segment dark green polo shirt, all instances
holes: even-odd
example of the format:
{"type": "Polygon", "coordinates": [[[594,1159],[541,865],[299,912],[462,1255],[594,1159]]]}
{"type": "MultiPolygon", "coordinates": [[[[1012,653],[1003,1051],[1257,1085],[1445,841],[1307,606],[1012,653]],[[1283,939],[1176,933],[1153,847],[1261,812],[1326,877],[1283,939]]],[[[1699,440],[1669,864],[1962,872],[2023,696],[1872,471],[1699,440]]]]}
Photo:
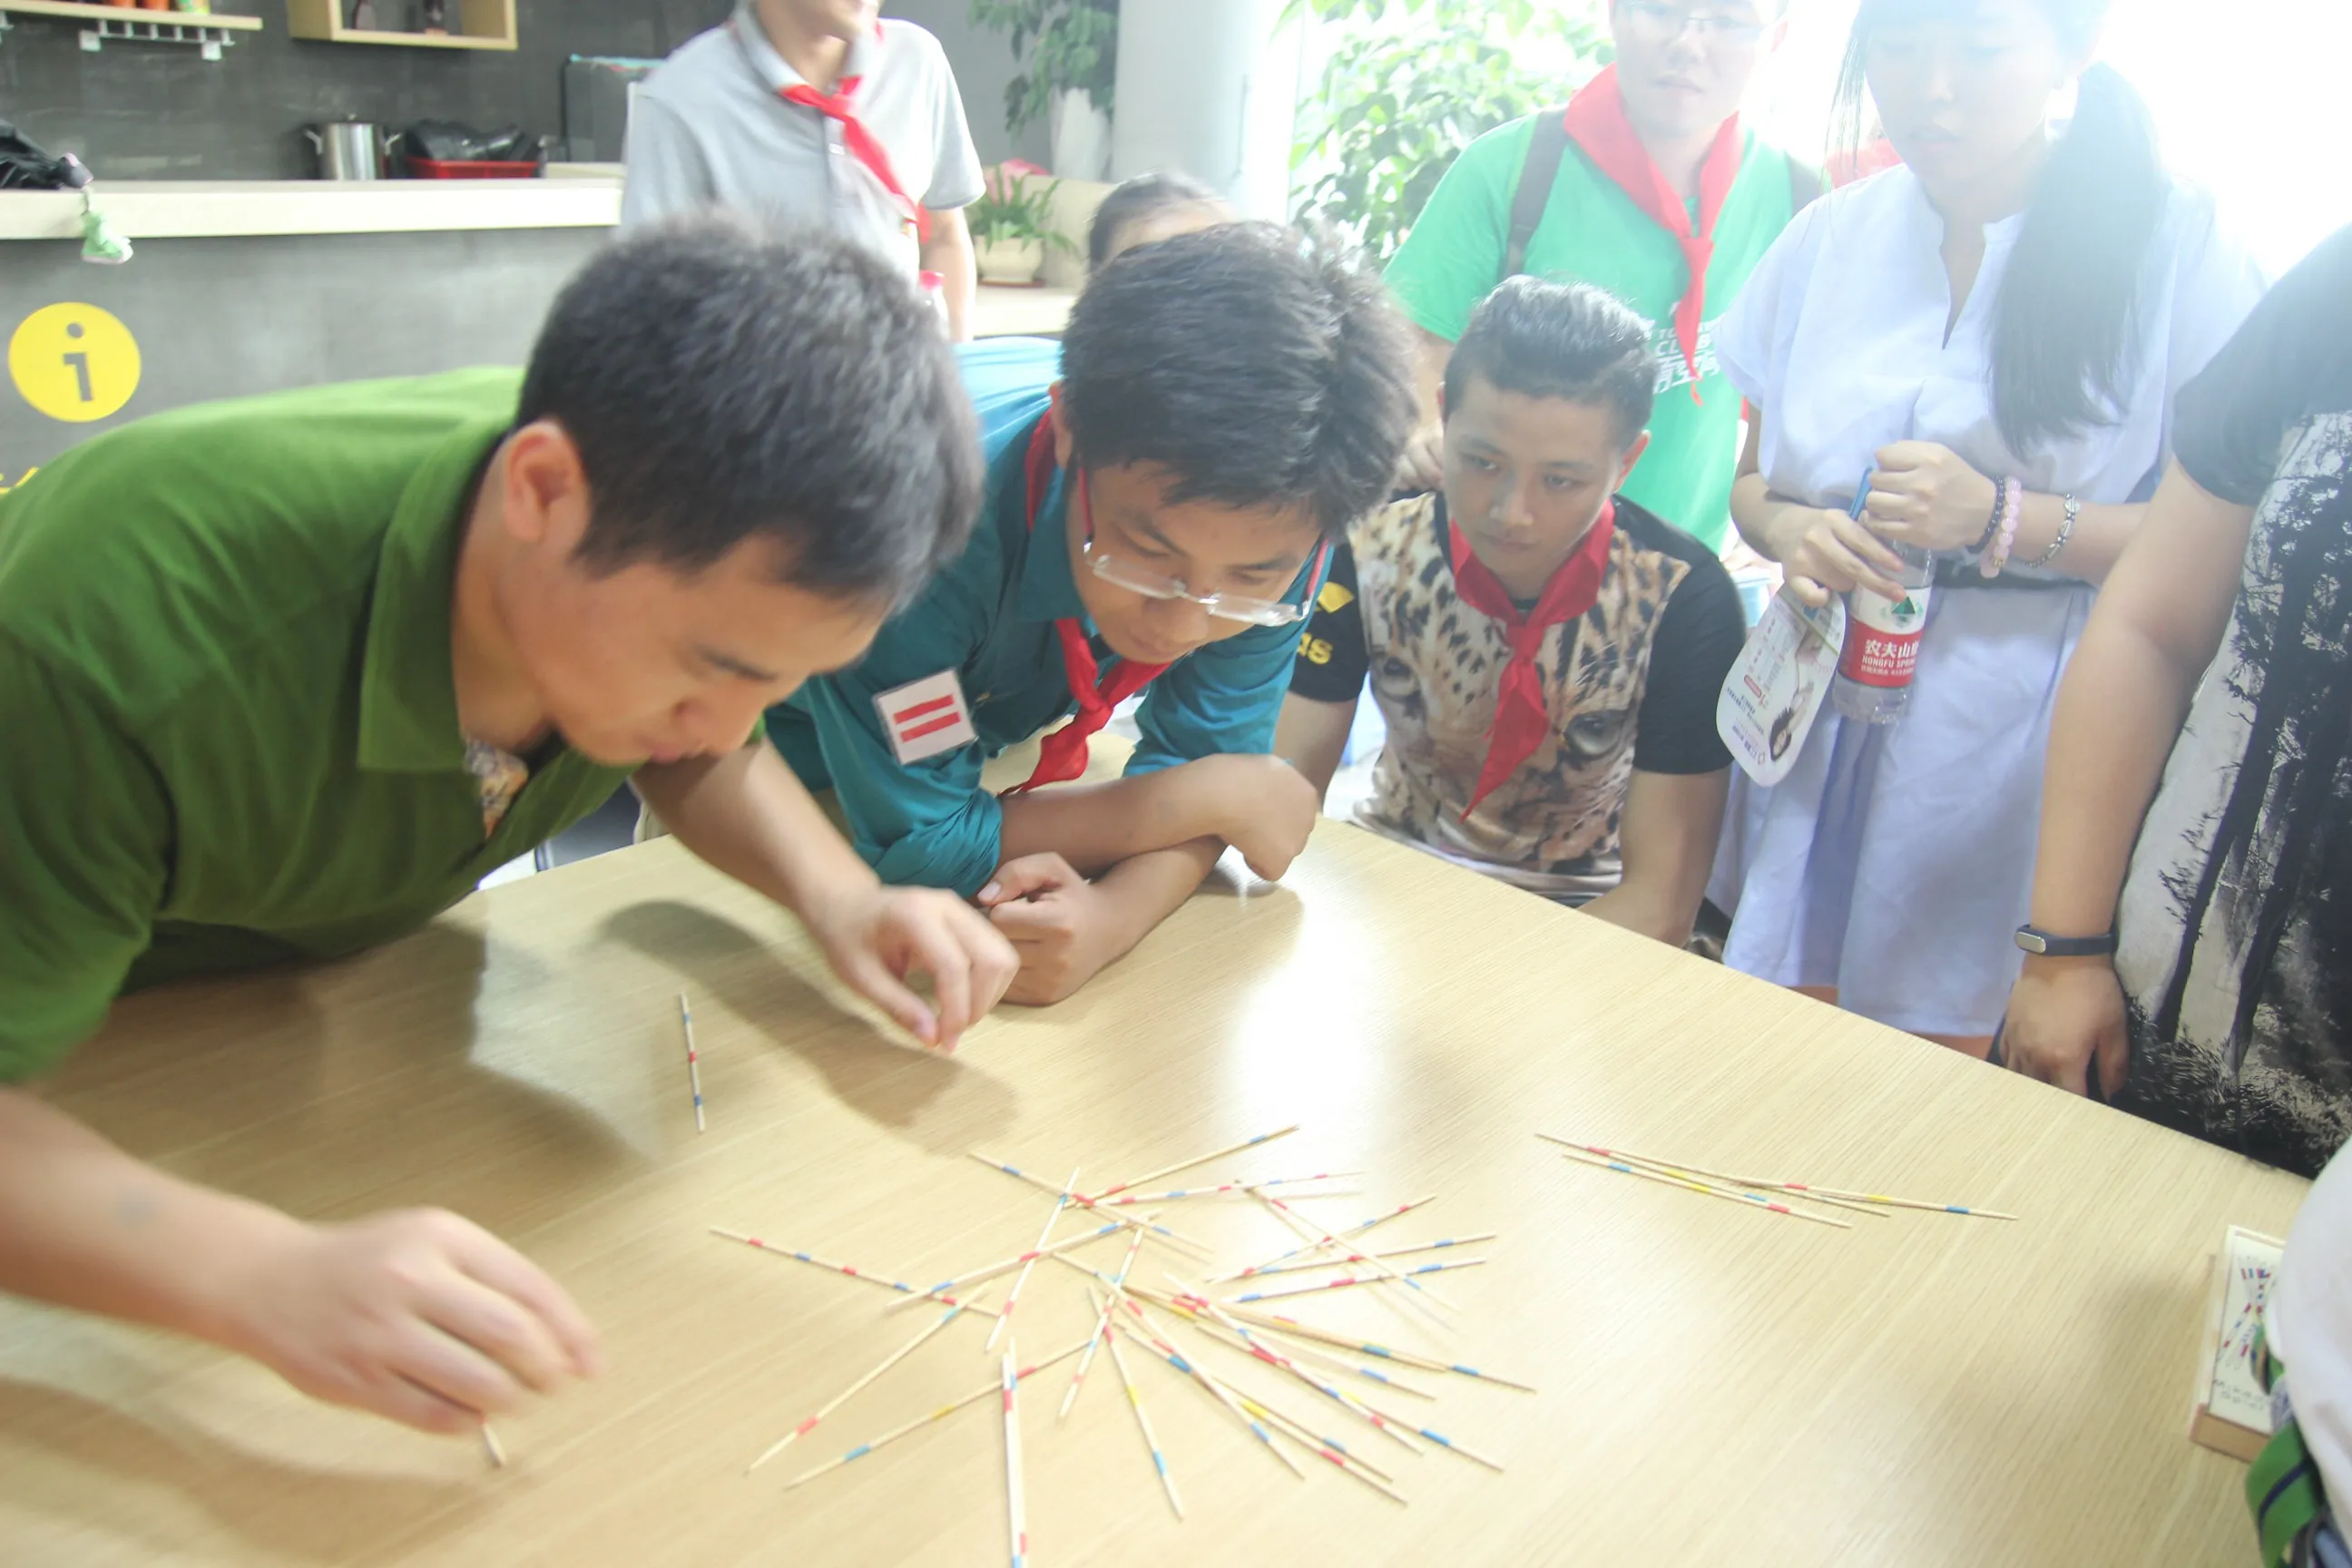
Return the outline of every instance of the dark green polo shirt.
{"type": "Polygon", "coordinates": [[[561,748],[536,759],[532,776],[488,841],[457,719],[451,652],[452,583],[474,479],[513,418],[520,380],[513,371],[472,371],[425,379],[334,386],[194,407],[138,422],[80,445],[0,499],[0,1080],[38,1074],[97,1027],[118,992],[166,978],[292,957],[343,954],[414,930],[470,891],[481,876],[593,810],[626,776],[561,748]]]}

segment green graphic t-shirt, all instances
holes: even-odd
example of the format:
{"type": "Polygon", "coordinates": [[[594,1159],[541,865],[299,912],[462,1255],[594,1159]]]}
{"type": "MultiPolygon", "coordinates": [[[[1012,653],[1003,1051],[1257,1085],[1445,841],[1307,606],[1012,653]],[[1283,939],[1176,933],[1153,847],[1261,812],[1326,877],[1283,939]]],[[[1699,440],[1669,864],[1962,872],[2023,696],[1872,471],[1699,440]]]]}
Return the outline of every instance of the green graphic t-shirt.
{"type": "MultiPolygon", "coordinates": [[[[1688,283],[1681,248],[1577,147],[1567,149],[1545,212],[1527,247],[1525,270],[1546,280],[1587,282],[1607,289],[1654,323],[1661,375],[1651,445],[1621,493],[1721,552],[1729,530],[1728,502],[1737,464],[1741,397],[1717,368],[1713,343],[1716,323],[1793,214],[1789,158],[1748,135],[1738,174],[1718,216],[1697,353],[1697,394],[1673,330],[1673,313],[1688,283]]],[[[1387,282],[1410,315],[1425,331],[1449,341],[1459,339],[1476,306],[1501,279],[1514,194],[1536,121],[1531,116],[1496,129],[1473,142],[1448,171],[1386,273],[1387,282]]]]}

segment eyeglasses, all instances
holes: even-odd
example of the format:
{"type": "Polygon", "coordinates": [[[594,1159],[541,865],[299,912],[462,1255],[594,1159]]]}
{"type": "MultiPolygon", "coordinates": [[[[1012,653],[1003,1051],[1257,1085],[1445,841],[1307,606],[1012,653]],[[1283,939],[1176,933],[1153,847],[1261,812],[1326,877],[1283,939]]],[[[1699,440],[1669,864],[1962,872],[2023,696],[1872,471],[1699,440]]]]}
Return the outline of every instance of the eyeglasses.
{"type": "Polygon", "coordinates": [[[1659,42],[1671,43],[1680,38],[1687,28],[1704,44],[1725,46],[1752,46],[1763,37],[1765,26],[1751,16],[1722,12],[1696,14],[1664,0],[1619,0],[1622,8],[1659,42]]]}
{"type": "MultiPolygon", "coordinates": [[[[1091,477],[1081,469],[1077,485],[1084,531],[1082,552],[1096,577],[1129,591],[1154,600],[1188,602],[1198,605],[1213,617],[1260,626],[1282,626],[1302,621],[1309,612],[1308,605],[1243,595],[1193,594],[1184,581],[1119,562],[1097,548],[1091,502],[1091,477]]],[[[1329,548],[1327,542],[1319,550],[1307,574],[1310,581],[1319,571],[1329,548]]]]}

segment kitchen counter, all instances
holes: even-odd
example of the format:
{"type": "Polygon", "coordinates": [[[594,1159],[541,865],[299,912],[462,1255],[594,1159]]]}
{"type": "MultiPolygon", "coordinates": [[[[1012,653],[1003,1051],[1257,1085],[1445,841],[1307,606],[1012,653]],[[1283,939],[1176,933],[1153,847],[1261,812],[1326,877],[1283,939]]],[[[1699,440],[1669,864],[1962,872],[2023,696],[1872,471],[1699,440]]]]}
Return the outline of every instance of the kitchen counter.
{"type": "MultiPolygon", "coordinates": [[[[619,221],[622,184],[618,178],[591,176],[551,179],[232,182],[100,181],[89,193],[117,229],[131,239],[190,238],[611,227],[619,221]]],[[[0,195],[0,240],[79,239],[84,192],[11,192],[0,195]]]]}
{"type": "MultiPolygon", "coordinates": [[[[0,490],[74,444],[125,421],[190,403],[336,381],[425,374],[467,365],[523,363],[544,312],[561,285],[605,244],[620,217],[622,182],[609,167],[551,166],[551,178],[508,181],[104,182],[90,188],[100,209],[137,249],[127,266],[89,266],[80,256],[82,193],[0,193],[0,343],[11,345],[9,375],[0,377],[0,490]],[[94,323],[106,350],[39,336],[94,323]],[[50,366],[68,353],[85,367],[79,380],[59,382],[50,366]]],[[[979,336],[1059,333],[1075,296],[1067,288],[980,288],[972,324],[979,336]]]]}

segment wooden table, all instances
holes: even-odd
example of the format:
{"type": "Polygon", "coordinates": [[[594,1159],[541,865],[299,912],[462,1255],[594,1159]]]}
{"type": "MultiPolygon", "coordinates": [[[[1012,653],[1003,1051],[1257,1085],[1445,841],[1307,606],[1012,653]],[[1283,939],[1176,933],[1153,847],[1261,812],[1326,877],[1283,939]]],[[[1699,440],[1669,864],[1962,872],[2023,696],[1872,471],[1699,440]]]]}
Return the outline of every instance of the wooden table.
{"type": "MultiPolygon", "coordinates": [[[[952,1061],[895,1047],[845,1007],[789,920],[661,842],[480,896],[421,935],[352,963],[134,998],[55,1086],[58,1101],[171,1169],[320,1217],[424,1202],[451,1205],[510,1237],[564,1278],[604,1330],[610,1375],[500,1426],[514,1467],[489,1472],[477,1449],[303,1402],[258,1369],[164,1338],[9,1303],[0,1309],[0,1553],[20,1563],[973,1563],[1005,1559],[1001,1422],[986,1403],[796,1492],[782,1479],[992,1376],[976,1325],[959,1323],[765,1471],[746,1479],[747,1459],[921,1326],[930,1310],[881,1317],[885,1292],[710,1237],[717,1223],[928,1282],[1030,1245],[1045,1204],[964,1152],[1104,1182],[1295,1121],[1297,1137],[1194,1175],[1364,1168],[1360,1194],[1309,1205],[1335,1224],[1433,1191],[1394,1240],[1496,1229],[1491,1265],[1433,1280],[1462,1304],[1459,1353],[1540,1387],[1533,1396],[1445,1378],[1425,1422],[1505,1461],[1505,1476],[1353,1432],[1412,1500],[1400,1508],[1325,1468],[1296,1480],[1163,1365],[1135,1367],[1190,1513],[1171,1519],[1106,1361],[1061,1428],[1059,1373],[1027,1386],[1025,1431],[1035,1563],[2244,1563],[2252,1550],[2235,1466],[2183,1437],[2210,1247],[2227,1220],[2284,1232],[2304,1183],[1708,966],[1328,821],[1283,889],[1213,888],[1072,1003],[990,1020],[952,1061]],[[1539,1128],[1713,1162],[2017,1210],[2020,1225],[1916,1214],[1819,1227],[1566,1163],[1530,1135],[1539,1128]],[[694,994],[710,1127],[698,1138],[685,1091],[673,992],[694,994]]],[[[1168,1218],[1245,1260],[1279,1248],[1280,1229],[1248,1205],[1215,1198],[1171,1206],[1168,1218]]],[[[1016,1317],[1024,1354],[1084,1337],[1078,1279],[1043,1270],[1016,1317]]],[[[1335,1293],[1309,1314],[1416,1343],[1430,1337],[1378,1289],[1335,1293]]]]}

